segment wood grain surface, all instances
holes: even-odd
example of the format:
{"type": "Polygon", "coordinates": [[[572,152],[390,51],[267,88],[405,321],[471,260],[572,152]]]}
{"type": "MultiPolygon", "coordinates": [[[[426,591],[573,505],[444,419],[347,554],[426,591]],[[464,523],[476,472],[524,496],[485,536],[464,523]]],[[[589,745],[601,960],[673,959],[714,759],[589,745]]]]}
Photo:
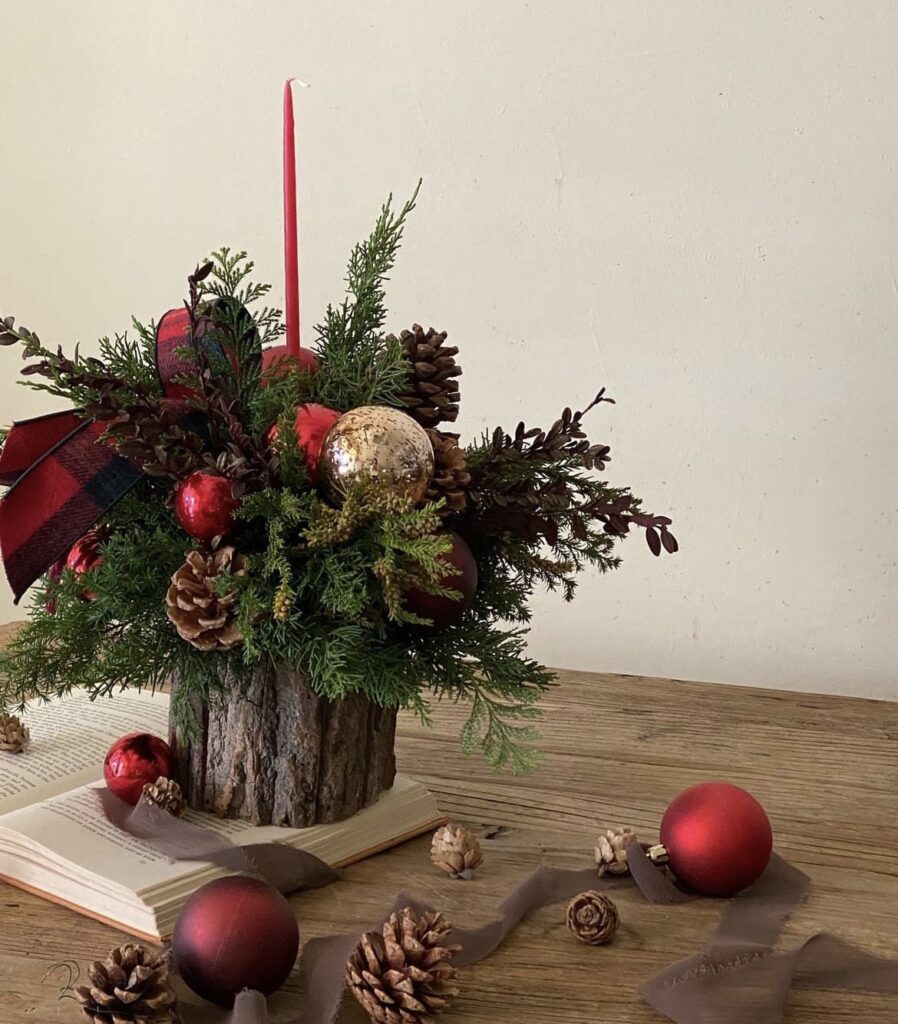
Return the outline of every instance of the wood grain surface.
{"type": "MultiPolygon", "coordinates": [[[[476,758],[464,758],[457,742],[464,709],[438,706],[430,731],[404,716],[400,721],[399,768],[430,786],[445,812],[477,829],[487,857],[475,880],[455,883],[430,866],[426,838],[349,868],[337,885],[293,898],[303,938],[363,929],[404,889],[440,907],[458,925],[486,921],[510,889],[541,863],[573,867],[588,864],[597,827],[627,823],[652,840],[666,804],[679,790],[695,782],[722,777],[747,787],[766,805],[774,824],[777,850],[811,875],[810,899],[788,925],[785,941],[828,929],[874,952],[898,958],[898,704],[667,680],[562,671],[545,704],[542,747],[546,761],[538,771],[521,779],[494,775],[476,758]]],[[[555,1024],[649,1024],[662,1020],[634,994],[639,982],[663,966],[697,950],[721,911],[712,899],[673,907],[647,906],[633,889],[615,892],[623,926],[614,945],[596,950],[578,943],[565,929],[563,905],[538,911],[488,960],[464,971],[462,995],[441,1020],[516,1024],[523,1020],[555,1024]]],[[[57,999],[57,986],[40,980],[55,961],[94,959],[125,937],[110,929],[0,884],[0,1023],[77,1021],[77,1006],[57,999]]],[[[796,991],[789,1002],[788,1024],[824,1024],[898,1021],[897,999],[859,993],[796,991]]],[[[339,1021],[363,1024],[365,1017],[351,999],[344,1002],[339,1021]]],[[[283,1019],[283,997],[271,1000],[275,1019],[283,1019]]]]}

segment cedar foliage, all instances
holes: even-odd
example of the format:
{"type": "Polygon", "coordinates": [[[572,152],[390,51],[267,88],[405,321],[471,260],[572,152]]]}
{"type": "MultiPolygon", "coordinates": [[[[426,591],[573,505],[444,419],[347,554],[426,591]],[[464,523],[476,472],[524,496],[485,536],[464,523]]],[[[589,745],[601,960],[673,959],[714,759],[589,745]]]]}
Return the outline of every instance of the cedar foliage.
{"type": "Polygon", "coordinates": [[[97,357],[51,349],[10,317],[0,318],[0,345],[22,345],[24,384],[70,401],[87,416],[106,423],[106,440],[143,467],[146,475],[103,519],[102,562],[80,578],[57,566],[35,587],[29,622],[0,657],[0,707],[19,707],[30,694],[49,700],[81,686],[98,699],[128,687],[158,687],[175,671],[181,682],[174,714],[189,727],[193,696],[211,697],[225,675],[247,678],[264,658],[300,665],[316,692],[335,698],[359,691],[380,704],[410,708],[427,720],[434,701],[467,701],[472,709],[461,739],[466,752],[480,747],[491,765],[521,771],[535,764],[537,701],[551,683],[551,674],[526,654],[528,600],[536,587],[558,589],[571,600],[579,573],[591,567],[602,572],[618,567],[617,543],[634,527],[643,529],[652,552],[677,550],[667,517],[646,514],[628,488],[612,486],[599,476],[610,458],[609,448],[587,440],[582,419],[592,407],[610,401],[602,391],[582,413],[567,409],[549,429],[496,429],[468,447],[452,482],[452,506],[443,497],[416,506],[360,487],[334,509],[310,486],[292,426],[296,404],[312,401],[343,411],[369,403],[404,408],[418,383],[407,343],[387,333],[384,286],[418,193],[396,211],[388,198],[369,238],[352,249],[346,276],[347,296],[328,308],[316,331],[317,373],[262,371],[261,350],[284,333],[279,312],[264,304],[269,287],[251,282],[252,264],[244,252],[221,248],[188,277],[193,370],[178,381],[193,389],[187,402],[173,403],[162,394],[154,363],[154,326],[132,321],[132,331],[101,340],[97,357]],[[168,582],[198,543],[183,533],[171,509],[173,486],[191,471],[210,463],[228,476],[243,505],[228,540],[245,559],[245,574],[218,579],[222,593],[236,591],[241,646],[203,653],[180,639],[164,610],[168,582]],[[476,555],[481,580],[472,606],[455,625],[437,628],[406,610],[402,594],[411,586],[445,596],[447,528],[463,535],[476,555]],[[266,444],[263,433],[276,421],[281,441],[276,454],[266,444]]]}

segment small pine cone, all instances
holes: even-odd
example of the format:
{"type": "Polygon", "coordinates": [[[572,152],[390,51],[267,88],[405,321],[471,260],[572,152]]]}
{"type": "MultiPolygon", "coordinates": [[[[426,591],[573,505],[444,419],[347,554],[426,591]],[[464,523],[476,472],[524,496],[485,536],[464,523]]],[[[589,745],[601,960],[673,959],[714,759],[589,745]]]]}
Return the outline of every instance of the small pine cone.
{"type": "Polygon", "coordinates": [[[411,330],[402,331],[400,337],[406,359],[410,364],[410,372],[406,386],[400,396],[410,415],[425,427],[432,427],[442,422],[454,422],[458,417],[460,393],[457,378],[463,374],[455,359],[459,349],[445,345],[447,332],[437,332],[431,327],[426,333],[420,325],[414,324],[411,330]]]}
{"type": "Polygon", "coordinates": [[[0,714],[0,752],[5,752],[18,754],[25,751],[30,741],[30,733],[19,718],[13,715],[0,714]]]}
{"type": "Polygon", "coordinates": [[[364,934],[347,964],[345,978],[349,989],[375,1024],[432,1024],[435,1015],[445,1008],[458,991],[452,984],[457,971],[449,962],[461,947],[445,943],[451,928],[439,913],[429,912],[419,917],[407,907],[392,915],[383,927],[382,933],[372,932],[364,934]]]}
{"type": "Polygon", "coordinates": [[[611,941],[619,928],[619,915],[615,904],[610,898],[596,891],[590,891],[579,894],[571,901],[567,910],[567,926],[582,942],[592,945],[602,945],[611,941]]]}
{"type": "Polygon", "coordinates": [[[433,834],[431,849],[431,859],[435,866],[447,873],[451,878],[468,880],[472,877],[474,870],[483,862],[483,854],[479,843],[475,836],[465,827],[454,823],[443,826],[433,834]]]}
{"type": "Polygon", "coordinates": [[[174,575],[166,597],[168,615],[181,637],[193,646],[204,651],[229,649],[242,642],[242,635],[236,620],[236,591],[223,596],[216,592],[215,583],[220,574],[227,572],[238,577],[245,575],[244,560],[232,546],[225,546],[210,555],[196,550],[189,553],[185,563],[174,575]]]}
{"type": "Polygon", "coordinates": [[[464,450],[458,444],[459,435],[441,432],[435,429],[428,429],[427,433],[432,443],[434,452],[434,472],[425,497],[429,501],[445,500],[445,504],[439,515],[444,517],[464,510],[467,504],[467,491],[471,482],[471,476],[467,470],[464,450]]]}
{"type": "Polygon", "coordinates": [[[177,1024],[176,995],[170,979],[168,962],[163,956],[140,945],[127,944],[111,951],[105,962],[94,962],[86,969],[90,984],[74,987],[74,996],[81,1005],[83,1016],[90,1020],[110,1024],[177,1024]]]}
{"type": "Polygon", "coordinates": [[[143,799],[148,803],[158,807],[175,817],[180,817],[184,810],[184,802],[182,790],[177,781],[161,776],[153,783],[148,783],[144,785],[142,792],[143,799]]]}
{"type": "Polygon", "coordinates": [[[629,873],[626,849],[627,845],[637,837],[631,829],[625,828],[606,829],[598,838],[595,853],[598,877],[606,874],[615,875],[625,875],[629,873]]]}

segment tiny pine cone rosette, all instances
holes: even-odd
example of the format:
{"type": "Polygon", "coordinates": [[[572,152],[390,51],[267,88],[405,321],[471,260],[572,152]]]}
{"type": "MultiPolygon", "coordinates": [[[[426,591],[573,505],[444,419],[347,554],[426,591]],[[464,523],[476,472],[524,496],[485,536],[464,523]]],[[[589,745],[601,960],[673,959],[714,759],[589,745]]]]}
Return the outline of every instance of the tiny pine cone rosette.
{"type": "Polygon", "coordinates": [[[168,961],[163,955],[137,944],[126,944],[112,950],[105,961],[92,962],[87,969],[89,984],[75,986],[73,992],[86,1019],[109,1024],[177,1024],[180,1020],[176,1007],[177,997],[171,981],[168,961]]]}
{"type": "Polygon", "coordinates": [[[431,859],[434,865],[454,879],[469,880],[477,867],[481,865],[484,859],[481,847],[477,839],[470,830],[457,823],[449,823],[437,830],[433,836],[431,846],[431,859]]]}
{"type": "Polygon", "coordinates": [[[629,874],[629,866],[627,856],[627,845],[638,838],[632,829],[625,827],[605,829],[598,837],[595,852],[598,878],[606,875],[621,876],[629,874]]]}
{"type": "Polygon", "coordinates": [[[620,922],[617,907],[609,897],[596,891],[588,891],[578,895],[569,903],[567,911],[567,926],[579,940],[587,944],[596,946],[606,944],[613,939],[618,930],[620,922]]]}
{"type": "Polygon", "coordinates": [[[30,742],[30,733],[28,729],[17,716],[13,715],[0,714],[0,752],[19,754],[26,750],[30,742]]]}
{"type": "Polygon", "coordinates": [[[451,927],[438,912],[426,912],[419,915],[407,906],[391,916],[380,932],[369,932],[363,935],[347,964],[345,976],[347,987],[375,1024],[432,1024],[436,1015],[444,1009],[458,992],[453,983],[457,972],[450,961],[461,947],[447,943],[451,927]]]}
{"type": "Polygon", "coordinates": [[[180,785],[174,780],[161,776],[153,783],[145,783],[142,792],[143,801],[164,811],[175,817],[179,817],[183,814],[185,807],[183,795],[180,785]]]}

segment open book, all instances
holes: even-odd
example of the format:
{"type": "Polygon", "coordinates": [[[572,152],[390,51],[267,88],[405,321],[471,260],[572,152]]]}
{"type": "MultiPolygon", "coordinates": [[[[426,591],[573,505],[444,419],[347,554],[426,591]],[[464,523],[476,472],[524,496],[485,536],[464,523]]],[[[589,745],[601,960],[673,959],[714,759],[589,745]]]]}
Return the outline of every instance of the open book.
{"type": "MultiPolygon", "coordinates": [[[[42,706],[34,701],[23,718],[32,735],[26,754],[0,754],[0,879],[152,942],[169,937],[182,904],[200,885],[227,872],[208,864],[170,860],[143,842],[117,830],[102,817],[98,795],[92,790],[102,786],[102,763],[109,745],[125,733],[139,731],[165,736],[168,729],[168,696],[163,694],[123,692],[111,700],[92,702],[82,692],[42,706]]],[[[399,776],[393,787],[374,804],[344,822],[298,830],[278,827],[258,827],[188,811],[185,819],[226,834],[234,843],[245,844],[276,840],[304,848],[335,867],[344,866],[438,826],[442,821],[433,798],[422,785],[399,776]]]]}

